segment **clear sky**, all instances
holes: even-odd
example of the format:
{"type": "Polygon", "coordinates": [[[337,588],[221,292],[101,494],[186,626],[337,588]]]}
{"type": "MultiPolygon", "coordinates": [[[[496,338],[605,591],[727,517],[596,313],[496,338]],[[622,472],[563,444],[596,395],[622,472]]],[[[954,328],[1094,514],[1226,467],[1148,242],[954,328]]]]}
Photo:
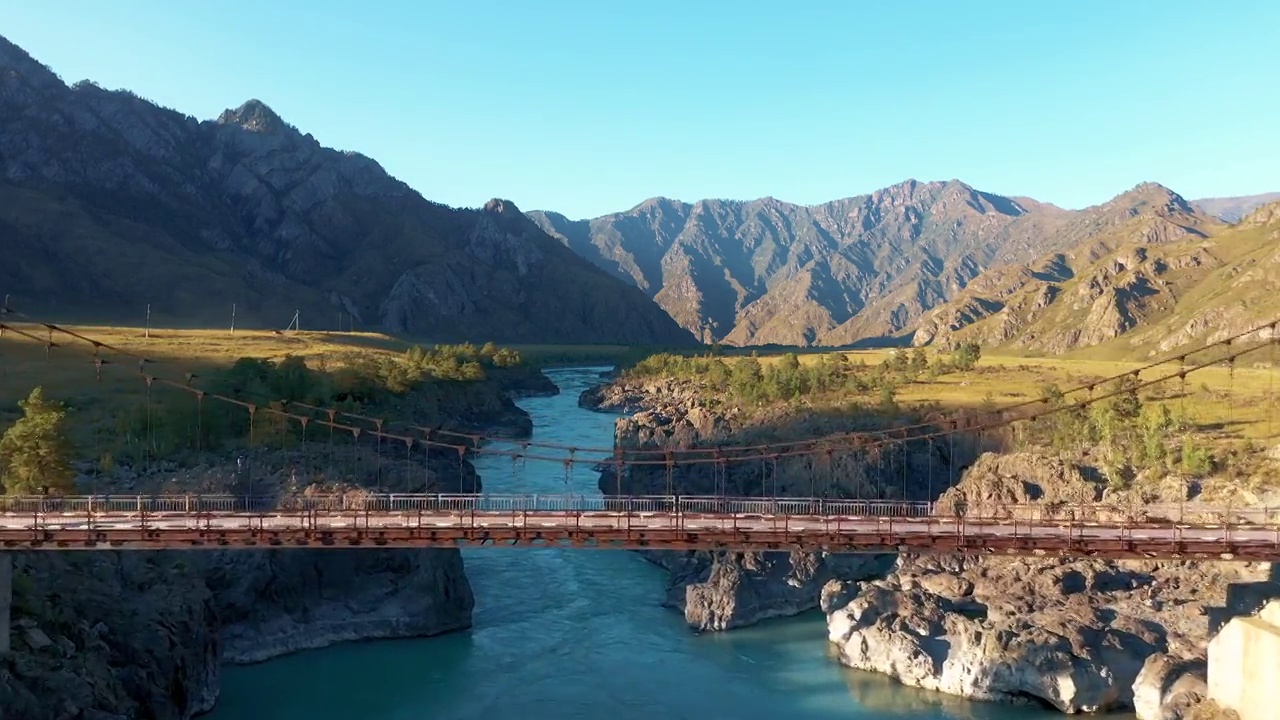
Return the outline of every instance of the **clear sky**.
{"type": "Polygon", "coordinates": [[[438,1],[218,0],[0,0],[0,32],[71,82],[89,77],[207,120],[253,96],[326,145],[363,152],[432,200],[468,207],[502,196],[525,209],[553,209],[578,218],[623,210],[657,194],[681,199],[774,197],[808,204],[859,194],[912,177],[923,180],[959,178],[981,189],[1078,207],[1100,202],[1146,179],[1160,182],[1189,197],[1280,191],[1280,0],[1182,0],[861,0],[772,2],[689,0],[496,0],[438,1]]]}

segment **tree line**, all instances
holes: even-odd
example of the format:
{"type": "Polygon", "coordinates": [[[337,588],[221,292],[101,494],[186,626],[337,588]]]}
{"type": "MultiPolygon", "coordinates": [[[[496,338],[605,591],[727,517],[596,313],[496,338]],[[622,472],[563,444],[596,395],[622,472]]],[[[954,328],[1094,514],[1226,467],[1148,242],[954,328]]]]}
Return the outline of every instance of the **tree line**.
{"type": "MultiPolygon", "coordinates": [[[[122,463],[135,464],[189,450],[217,450],[242,441],[283,446],[299,442],[303,431],[298,422],[284,422],[276,413],[250,413],[244,408],[170,387],[155,385],[144,404],[135,400],[116,408],[105,426],[73,427],[83,417],[47,395],[42,387],[35,387],[25,400],[18,402],[23,415],[0,436],[0,479],[7,494],[62,494],[73,492],[76,474],[72,461],[85,452],[71,438],[88,436],[89,453],[101,471],[122,463]]],[[[516,367],[524,363],[518,352],[489,343],[479,347],[469,344],[413,347],[400,354],[357,359],[330,371],[322,358],[312,365],[303,357],[288,356],[278,361],[245,357],[204,379],[200,387],[208,393],[233,397],[264,408],[286,411],[292,402],[359,414],[375,414],[413,393],[437,395],[486,379],[492,369],[516,367]]],[[[346,433],[337,441],[350,441],[346,433]]]]}
{"type": "Polygon", "coordinates": [[[981,348],[976,344],[970,343],[958,347],[948,356],[930,356],[923,348],[896,352],[884,362],[868,365],[862,359],[852,360],[844,353],[830,353],[819,356],[815,362],[803,364],[795,353],[784,354],[774,363],[763,363],[757,354],[727,361],[713,353],[697,356],[662,353],[643,359],[624,373],[630,378],[669,377],[697,380],[712,389],[719,389],[736,401],[756,405],[805,399],[814,399],[839,393],[874,396],[879,405],[887,409],[895,406],[898,388],[925,378],[934,379],[947,373],[972,370],[981,358],[981,348]]]}

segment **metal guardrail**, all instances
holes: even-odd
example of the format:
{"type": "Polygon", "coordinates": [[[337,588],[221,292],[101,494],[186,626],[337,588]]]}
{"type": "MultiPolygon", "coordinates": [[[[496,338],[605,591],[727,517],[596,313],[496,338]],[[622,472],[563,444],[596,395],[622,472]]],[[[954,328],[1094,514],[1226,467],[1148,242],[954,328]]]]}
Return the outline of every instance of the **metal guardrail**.
{"type": "Polygon", "coordinates": [[[1164,510],[1182,510],[1183,506],[1144,506],[1139,513],[1102,505],[999,504],[957,512],[954,505],[916,502],[696,497],[607,497],[566,494],[510,495],[466,494],[355,494],[241,498],[233,495],[89,496],[46,498],[0,497],[0,544],[7,548],[62,550],[94,548],[140,549],[246,547],[453,547],[456,543],[529,545],[548,542],[600,547],[796,549],[848,552],[919,552],[1037,554],[1080,556],[1280,561],[1280,522],[1270,509],[1235,510],[1195,507],[1197,522],[1173,521],[1164,510]]]}
{"type": "Polygon", "coordinates": [[[305,512],[446,513],[469,512],[500,513],[618,513],[630,515],[659,514],[713,516],[793,516],[847,518],[953,518],[1009,524],[1043,521],[1108,525],[1118,527],[1134,524],[1182,524],[1217,525],[1229,524],[1280,525],[1280,508],[1239,508],[1193,504],[1163,504],[1126,507],[1096,503],[1062,504],[1030,503],[986,504],[969,507],[917,501],[853,500],[695,496],[589,496],[582,494],[421,494],[356,492],[341,494],[277,496],[194,495],[110,495],[46,497],[0,496],[0,516],[133,516],[233,514],[262,515],[305,512]]]}

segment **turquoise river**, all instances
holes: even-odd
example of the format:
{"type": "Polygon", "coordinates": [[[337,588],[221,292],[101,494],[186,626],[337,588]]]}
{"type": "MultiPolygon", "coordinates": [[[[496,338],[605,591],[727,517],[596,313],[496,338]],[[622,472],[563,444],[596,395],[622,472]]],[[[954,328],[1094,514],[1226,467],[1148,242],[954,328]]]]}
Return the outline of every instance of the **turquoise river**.
{"type": "MultiPolygon", "coordinates": [[[[347,644],[285,657],[262,664],[225,668],[221,700],[207,720],[649,720],[872,720],[882,718],[909,720],[1046,720],[1065,716],[1043,710],[974,703],[903,687],[884,677],[842,669],[828,654],[824,620],[818,613],[725,633],[693,634],[678,613],[661,607],[665,573],[625,550],[464,549],[465,564],[476,598],[473,630],[434,638],[347,644]]],[[[598,380],[603,367],[549,371],[562,391],[559,396],[520,400],[533,419],[536,439],[580,446],[610,446],[615,417],[578,408],[578,393],[598,380]]],[[[595,492],[595,473],[580,468],[567,478],[562,468],[534,464],[513,473],[511,460],[484,458],[476,463],[487,490],[495,492],[595,492]]]]}

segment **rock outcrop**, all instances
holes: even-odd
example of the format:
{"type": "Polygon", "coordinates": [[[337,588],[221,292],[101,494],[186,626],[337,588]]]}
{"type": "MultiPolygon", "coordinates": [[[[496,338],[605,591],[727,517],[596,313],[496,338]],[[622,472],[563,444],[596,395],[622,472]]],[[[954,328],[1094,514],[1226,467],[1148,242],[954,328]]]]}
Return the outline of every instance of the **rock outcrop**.
{"type": "MultiPolygon", "coordinates": [[[[1265,583],[1271,570],[1268,565],[1224,562],[1160,562],[903,555],[886,578],[854,584],[832,585],[826,589],[829,637],[844,665],[891,675],[906,684],[977,699],[1045,703],[1071,714],[1137,707],[1144,718],[1182,718],[1202,703],[1204,686],[1203,661],[1215,608],[1229,607],[1229,590],[1244,583],[1265,583]]],[[[967,511],[993,512],[1012,502],[1041,502],[1048,510],[1054,503],[1092,501],[1102,496],[1101,484],[1070,463],[1026,453],[1007,456],[985,455],[975,463],[958,486],[942,496],[940,512],[967,511]]]]}
{"type": "Polygon", "coordinates": [[[801,552],[688,552],[644,551],[646,558],[670,571],[671,577],[664,605],[682,612],[690,626],[699,630],[721,631],[751,625],[770,618],[792,616],[819,607],[824,587],[830,582],[875,577],[887,571],[892,561],[890,556],[848,555],[801,552]]]}
{"type": "MultiPolygon", "coordinates": [[[[855,581],[884,575],[893,557],[795,552],[703,552],[645,551],[643,556],[671,572],[665,605],[683,612],[687,623],[697,630],[723,630],[750,625],[768,618],[794,615],[820,607],[824,586],[832,580],[855,581]]],[[[768,463],[731,463],[719,470],[708,464],[676,466],[670,474],[657,467],[631,467],[620,477],[610,468],[603,468],[599,486],[604,494],[643,495],[726,493],[733,496],[811,497],[816,493],[833,497],[872,497],[881,492],[905,493],[918,498],[926,492],[928,452],[937,452],[936,468],[949,467],[946,448],[922,445],[919,453],[903,459],[912,482],[904,487],[900,459],[859,457],[835,452],[822,468],[796,457],[768,463]]],[[[790,416],[762,417],[734,407],[708,404],[693,383],[676,379],[620,380],[583,392],[579,403],[588,408],[634,413],[617,421],[614,443],[623,448],[688,448],[714,443],[766,442],[870,427],[868,419],[790,416]]]]}
{"type": "Polygon", "coordinates": [[[1192,720],[1194,712],[1204,704],[1208,695],[1206,663],[1201,659],[1177,660],[1166,655],[1157,654],[1149,657],[1134,684],[1134,708],[1139,720],[1192,720]]]}
{"type": "MultiPolygon", "coordinates": [[[[0,662],[0,719],[40,720],[145,718],[184,720],[211,708],[218,695],[221,663],[249,663],[348,640],[425,636],[469,628],[474,601],[458,550],[328,550],[112,551],[14,553],[14,652],[0,662]]],[[[108,487],[123,482],[143,493],[162,487],[233,489],[240,480],[232,462],[139,475],[123,470],[97,481],[108,487]]],[[[442,453],[418,462],[412,473],[388,460],[383,483],[428,477],[435,489],[454,492],[477,483],[469,462],[460,469],[456,456],[442,453]]],[[[302,491],[307,480],[296,476],[299,456],[265,449],[248,455],[259,495],[302,491]]]]}

